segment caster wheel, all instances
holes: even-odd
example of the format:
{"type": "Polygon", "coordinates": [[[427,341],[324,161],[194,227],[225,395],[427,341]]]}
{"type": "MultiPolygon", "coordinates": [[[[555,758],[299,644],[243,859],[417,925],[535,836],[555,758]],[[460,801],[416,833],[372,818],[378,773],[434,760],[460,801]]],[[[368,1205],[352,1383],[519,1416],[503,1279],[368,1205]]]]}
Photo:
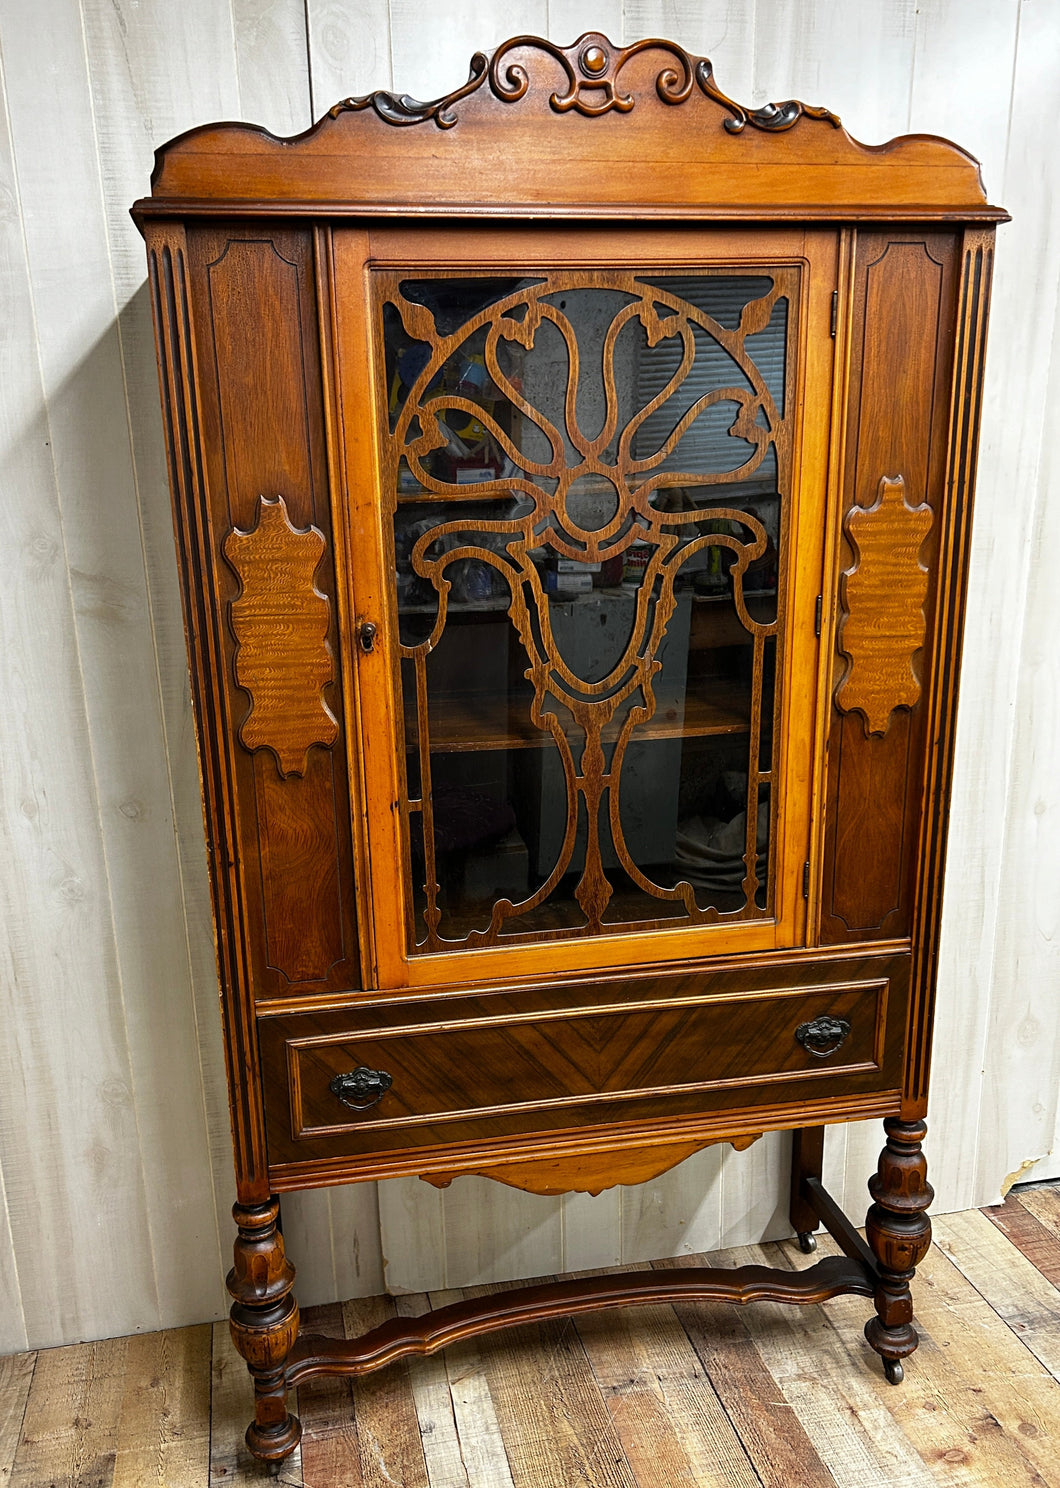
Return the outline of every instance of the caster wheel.
{"type": "Polygon", "coordinates": [[[800,1232],[797,1236],[799,1247],[804,1254],[809,1254],[814,1253],[817,1249],[817,1243],[816,1236],[810,1232],[800,1232]]]}
{"type": "Polygon", "coordinates": [[[904,1369],[901,1360],[896,1359],[884,1358],[884,1369],[886,1377],[889,1383],[893,1385],[897,1385],[901,1383],[904,1377],[904,1369]]]}

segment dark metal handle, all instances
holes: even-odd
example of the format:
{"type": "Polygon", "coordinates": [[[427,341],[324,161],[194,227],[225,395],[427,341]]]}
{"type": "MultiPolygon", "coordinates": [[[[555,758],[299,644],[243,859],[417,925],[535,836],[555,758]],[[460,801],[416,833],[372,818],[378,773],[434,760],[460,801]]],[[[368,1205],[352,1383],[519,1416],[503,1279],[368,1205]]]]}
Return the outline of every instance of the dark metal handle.
{"type": "Polygon", "coordinates": [[[347,1107],[354,1110],[366,1110],[378,1103],[393,1084],[392,1077],[388,1072],[360,1066],[350,1072],[337,1075],[330,1081],[329,1090],[347,1107]]]}
{"type": "Polygon", "coordinates": [[[825,1058],[837,1051],[850,1035],[851,1025],[847,1019],[826,1015],[800,1025],[795,1032],[795,1039],[812,1055],[819,1058],[825,1058]]]}
{"type": "Polygon", "coordinates": [[[362,623],[359,629],[359,640],[362,650],[367,653],[373,651],[378,632],[378,626],[373,622],[367,621],[362,623]]]}

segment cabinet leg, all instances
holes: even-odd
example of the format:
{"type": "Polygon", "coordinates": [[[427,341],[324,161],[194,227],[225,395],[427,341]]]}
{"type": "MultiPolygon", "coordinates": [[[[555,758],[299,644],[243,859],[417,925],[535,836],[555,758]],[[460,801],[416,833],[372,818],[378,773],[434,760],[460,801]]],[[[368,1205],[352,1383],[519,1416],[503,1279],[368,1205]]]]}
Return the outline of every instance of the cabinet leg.
{"type": "Polygon", "coordinates": [[[271,1197],[268,1203],[254,1207],[234,1206],[233,1214],[239,1230],[234,1249],[234,1266],[227,1278],[227,1288],[234,1300],[230,1313],[230,1326],[235,1348],[246,1361],[255,1386],[255,1418],[246,1432],[246,1443],[254,1455],[265,1462],[279,1463],[295,1449],[301,1436],[301,1423],[288,1409],[285,1365],[300,1328],[298,1306],[292,1291],[296,1271],[287,1259],[278,1226],[279,1202],[271,1197]]]}
{"type": "Polygon", "coordinates": [[[801,1250],[808,1254],[816,1250],[817,1243],[813,1232],[819,1227],[820,1220],[803,1194],[803,1181],[808,1177],[822,1178],[824,1126],[795,1129],[792,1134],[791,1188],[789,1216],[801,1250]]]}
{"type": "Polygon", "coordinates": [[[915,1351],[919,1337],[912,1324],[913,1308],[909,1282],[931,1243],[931,1226],[926,1211],[934,1195],[926,1177],[926,1163],[920,1146],[927,1129],[923,1121],[888,1120],[884,1123],[887,1141],[880,1158],[877,1174],[868,1182],[872,1202],[866,1218],[866,1236],[878,1263],[879,1279],[873,1296],[877,1315],[866,1324],[865,1335],[873,1349],[882,1356],[888,1381],[897,1385],[904,1375],[901,1360],[915,1351]]]}

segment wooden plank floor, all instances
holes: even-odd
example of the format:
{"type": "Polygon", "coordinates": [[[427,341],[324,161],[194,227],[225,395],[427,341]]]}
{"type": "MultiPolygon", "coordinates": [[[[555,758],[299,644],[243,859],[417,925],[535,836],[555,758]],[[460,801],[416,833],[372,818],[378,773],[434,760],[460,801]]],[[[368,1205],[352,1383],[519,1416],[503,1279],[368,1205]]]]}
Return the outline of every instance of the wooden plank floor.
{"type": "MultiPolygon", "coordinates": [[[[918,1273],[914,1299],[922,1343],[900,1388],[889,1387],[861,1335],[869,1303],[852,1297],[809,1308],[696,1306],[642,1308],[529,1327],[455,1346],[442,1355],[393,1366],[356,1384],[333,1379],[311,1382],[298,1393],[304,1442],[275,1480],[289,1488],[735,1488],[928,1488],[934,1485],[1060,1485],[1060,1184],[1019,1190],[1000,1208],[938,1218],[931,1253],[918,1273]]],[[[221,1323],[0,1359],[0,1484],[16,1488],[228,1488],[270,1481],[248,1455],[241,1439],[252,1407],[248,1377],[221,1323]]],[[[451,1293],[398,1299],[376,1298],[311,1310],[305,1320],[315,1331],[353,1336],[396,1310],[412,1314],[456,1299],[451,1293]]],[[[728,1252],[711,1263],[765,1262],[795,1268],[813,1263],[788,1242],[728,1252]]],[[[704,1264],[691,1256],[661,1265],[704,1264]]]]}

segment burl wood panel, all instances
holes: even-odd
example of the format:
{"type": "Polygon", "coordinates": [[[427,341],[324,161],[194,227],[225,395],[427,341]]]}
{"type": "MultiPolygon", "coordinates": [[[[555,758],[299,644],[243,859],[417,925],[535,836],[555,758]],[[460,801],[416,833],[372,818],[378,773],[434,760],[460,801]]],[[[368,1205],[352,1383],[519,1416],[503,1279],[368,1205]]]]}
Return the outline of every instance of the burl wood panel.
{"type": "Polygon", "coordinates": [[[921,684],[914,663],[925,637],[924,605],[929,577],[919,555],[934,518],[929,505],[909,506],[903,476],[893,480],[881,476],[876,502],[870,507],[853,506],[847,513],[842,527],[855,555],[853,565],[841,575],[838,645],[849,666],[835,693],[835,705],[842,713],[861,712],[870,733],[884,735],[897,708],[912,708],[920,698],[921,684]]]}
{"type": "Polygon", "coordinates": [[[844,519],[840,542],[840,568],[845,574],[842,598],[854,611],[838,628],[835,670],[837,684],[830,726],[820,939],[825,945],[910,933],[926,740],[924,697],[930,683],[924,658],[930,654],[939,543],[938,513],[943,498],[952,355],[955,237],[946,233],[859,234],[854,269],[850,394],[844,470],[844,519]],[[872,553],[866,569],[875,614],[858,619],[865,599],[858,596],[859,555],[851,536],[872,553]],[[866,535],[882,515],[885,519],[874,540],[866,535]],[[898,553],[884,554],[897,541],[898,553]]]}
{"type": "Polygon", "coordinates": [[[793,1099],[894,1089],[900,1081],[908,965],[905,955],[732,971],[672,973],[643,978],[511,988],[425,1001],[379,997],[342,1012],[291,1014],[259,1020],[271,1163],[406,1153],[409,1148],[435,1148],[433,1171],[472,1171],[489,1163],[452,1160],[464,1144],[676,1117],[793,1099]],[[387,1073],[394,1082],[378,1102],[352,1112],[328,1088],[333,1078],[362,1066],[387,1073]],[[835,1051],[820,1058],[795,1038],[800,1026],[825,1015],[850,1022],[850,1033],[835,1051]]]}
{"type": "Polygon", "coordinates": [[[216,569],[213,602],[222,613],[226,663],[217,680],[225,689],[230,725],[253,755],[236,746],[233,808],[247,895],[251,994],[259,997],[360,986],[360,973],[354,904],[354,862],[339,662],[340,642],[328,480],[312,236],[308,229],[209,226],[189,235],[189,255],[195,307],[200,392],[216,569]]]}
{"type": "Polygon", "coordinates": [[[235,528],[223,542],[223,551],[241,583],[240,595],[230,605],[231,625],[237,647],[234,660],[236,681],[250,695],[250,710],[238,730],[242,744],[251,751],[262,748],[273,751],[282,776],[305,775],[307,752],[315,745],[332,746],[338,734],[338,723],[324,699],[323,688],[334,680],[334,663],[327,641],[330,624],[330,600],[316,588],[315,577],[326,547],[324,536],[315,526],[297,530],[291,523],[282,494],[272,498],[261,495],[257,524],[250,532],[235,528]]]}

